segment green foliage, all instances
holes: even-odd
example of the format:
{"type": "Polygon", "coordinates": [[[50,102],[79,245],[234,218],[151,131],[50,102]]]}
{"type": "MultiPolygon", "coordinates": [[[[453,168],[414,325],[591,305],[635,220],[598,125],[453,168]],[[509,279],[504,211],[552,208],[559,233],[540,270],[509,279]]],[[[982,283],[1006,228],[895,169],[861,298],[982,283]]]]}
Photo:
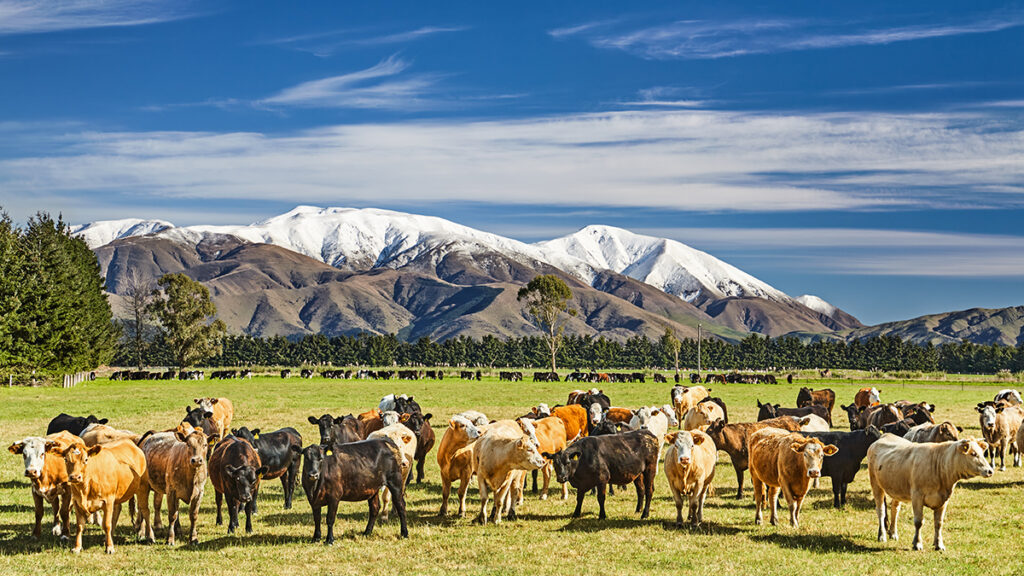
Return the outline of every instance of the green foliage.
{"type": "Polygon", "coordinates": [[[35,371],[52,374],[68,373],[93,369],[110,361],[114,354],[118,333],[104,289],[104,282],[96,257],[82,240],[72,237],[64,220],[41,213],[30,219],[25,230],[16,229],[6,216],[0,217],[0,369],[25,372],[35,371]]]}
{"type": "Polygon", "coordinates": [[[573,294],[564,281],[554,275],[541,275],[534,278],[524,287],[519,290],[517,297],[518,301],[525,301],[526,309],[537,326],[544,331],[550,353],[551,370],[555,372],[557,355],[561,344],[567,316],[576,316],[576,310],[568,306],[573,294]]]}
{"type": "Polygon", "coordinates": [[[149,307],[149,311],[161,326],[161,335],[177,366],[183,368],[194,365],[198,361],[219,353],[221,344],[221,339],[226,330],[224,323],[214,318],[216,314],[216,307],[211,300],[209,290],[200,283],[182,274],[168,274],[158,280],[158,289],[153,292],[153,300],[149,307]]]}

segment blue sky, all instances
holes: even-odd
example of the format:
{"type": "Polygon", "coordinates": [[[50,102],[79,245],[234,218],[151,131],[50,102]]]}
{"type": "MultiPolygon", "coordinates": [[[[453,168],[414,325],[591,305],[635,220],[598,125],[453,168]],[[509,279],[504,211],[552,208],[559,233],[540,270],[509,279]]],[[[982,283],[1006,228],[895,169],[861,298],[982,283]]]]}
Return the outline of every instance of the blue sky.
{"type": "Polygon", "coordinates": [[[0,0],[0,205],[20,222],[38,209],[62,213],[73,222],[129,217],[164,218],[178,224],[252,222],[286,211],[298,204],[381,207],[435,215],[524,240],[548,239],[596,222],[671,237],[713,253],[793,295],[815,293],[870,323],[956,309],[1024,305],[1024,4],[933,2],[782,3],[623,2],[305,2],[145,0],[0,0]]]}

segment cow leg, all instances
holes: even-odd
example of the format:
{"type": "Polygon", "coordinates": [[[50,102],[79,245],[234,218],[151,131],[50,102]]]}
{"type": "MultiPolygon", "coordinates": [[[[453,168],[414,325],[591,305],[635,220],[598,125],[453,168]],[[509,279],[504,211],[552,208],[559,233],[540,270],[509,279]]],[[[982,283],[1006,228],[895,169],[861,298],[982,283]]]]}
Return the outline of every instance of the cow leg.
{"type": "Polygon", "coordinates": [[[312,509],[312,513],[314,522],[314,533],[312,538],[312,542],[316,543],[320,540],[321,536],[321,512],[322,508],[318,505],[313,504],[315,505],[311,505],[312,509]]]}
{"type": "MultiPolygon", "coordinates": [[[[215,525],[222,525],[223,521],[222,514],[222,507],[223,495],[220,491],[215,491],[216,513],[215,525]]],[[[157,505],[154,503],[154,507],[157,505]]]]}
{"type": "Polygon", "coordinates": [[[301,466],[301,460],[299,457],[295,457],[289,468],[288,475],[288,486],[286,494],[286,498],[285,509],[291,509],[294,495],[301,466]]]}
{"type": "Polygon", "coordinates": [[[682,511],[683,501],[682,494],[670,486],[670,490],[674,501],[677,513],[675,526],[680,527],[683,525],[682,511]]]}
{"type": "MultiPolygon", "coordinates": [[[[486,525],[487,521],[487,508],[489,496],[489,487],[487,482],[484,478],[480,477],[478,479],[480,498],[480,512],[476,520],[482,525],[486,525]]],[[[496,503],[496,505],[500,505],[500,503],[496,503]]]]}
{"type": "MultiPolygon", "coordinates": [[[[551,474],[552,463],[547,461],[541,470],[543,474],[543,487],[540,498],[542,500],[546,500],[548,496],[551,474]]],[[[532,471],[534,481],[533,489],[533,493],[537,493],[537,487],[536,482],[538,470],[532,471]]]]}
{"type": "Polygon", "coordinates": [[[1006,438],[1000,439],[999,449],[1000,467],[1000,471],[1005,471],[1006,468],[1005,463],[1005,456],[1007,441],[1006,443],[1006,438]]]}
{"type": "Polygon", "coordinates": [[[644,489],[643,482],[643,476],[638,476],[633,482],[635,489],[637,497],[637,502],[634,513],[640,513],[642,509],[644,489]]]}
{"type": "Polygon", "coordinates": [[[162,530],[162,526],[161,513],[164,494],[154,490],[153,503],[153,529],[158,532],[162,530]]]}
{"type": "MultiPolygon", "coordinates": [[[[69,488],[63,496],[59,496],[59,504],[61,524],[60,525],[60,533],[62,541],[67,539],[70,535],[70,520],[71,496],[69,488]]],[[[55,524],[53,531],[57,535],[58,528],[55,524]]]]}
{"type": "MultiPolygon", "coordinates": [[[[531,492],[536,495],[538,491],[538,470],[534,470],[531,472],[532,480],[532,488],[531,492]]],[[[542,500],[546,498],[546,496],[541,498],[542,500]]]]}
{"type": "Polygon", "coordinates": [[[894,541],[898,541],[898,518],[902,502],[890,498],[890,518],[889,520],[890,524],[889,531],[890,539],[894,541]]]}
{"type": "Polygon", "coordinates": [[[704,484],[702,487],[698,502],[697,515],[697,525],[699,526],[703,521],[703,512],[707,496],[710,489],[710,484],[704,484]]]}
{"type": "MultiPolygon", "coordinates": [[[[152,523],[152,511],[149,505],[150,498],[149,493],[149,486],[144,482],[139,491],[139,503],[137,517],[137,528],[138,538],[140,541],[152,543],[155,539],[152,523]]],[[[157,492],[153,491],[155,498],[157,492]]]]}
{"type": "MultiPolygon", "coordinates": [[[[598,519],[602,520],[606,519],[605,503],[606,495],[606,484],[602,483],[597,485],[597,498],[599,505],[599,515],[598,519]]],[[[638,489],[639,492],[639,486],[638,489]]]]}
{"type": "Polygon", "coordinates": [[[198,534],[198,519],[201,501],[201,494],[198,496],[193,496],[189,505],[190,535],[189,544],[194,545],[199,543],[198,534]]]}
{"type": "Polygon", "coordinates": [[[175,546],[175,531],[178,524],[178,497],[173,491],[167,492],[168,518],[168,527],[167,546],[175,546]]]}
{"type": "Polygon", "coordinates": [[[743,499],[744,472],[744,468],[735,463],[733,463],[737,479],[737,483],[738,485],[736,499],[743,499]]]}
{"type": "Polygon", "coordinates": [[[569,486],[568,482],[565,482],[561,484],[561,500],[567,500],[568,498],[569,490],[569,486]]]}
{"type": "Polygon", "coordinates": [[[286,510],[291,508],[291,496],[288,489],[289,487],[289,482],[290,468],[281,478],[282,489],[284,496],[285,503],[284,504],[284,509],[286,510]]]}
{"type": "Polygon", "coordinates": [[[419,484],[425,479],[424,465],[425,465],[426,455],[417,460],[416,467],[416,483],[419,484]]]}
{"type": "Polygon", "coordinates": [[[803,498],[799,497],[793,499],[793,501],[788,503],[791,511],[790,518],[791,526],[795,528],[799,528],[799,517],[802,506],[803,498]]]}
{"type": "Polygon", "coordinates": [[[228,534],[233,534],[238,525],[238,515],[241,504],[232,497],[227,504],[229,516],[228,529],[228,534]]]}
{"type": "MultiPolygon", "coordinates": [[[[364,535],[368,536],[372,534],[373,530],[380,508],[380,502],[378,494],[375,493],[369,500],[368,504],[369,506],[369,516],[367,525],[364,531],[364,535]]],[[[336,513],[337,504],[336,503],[334,508],[336,513]]],[[[331,528],[329,524],[329,535],[331,528]]]]}
{"type": "MultiPolygon", "coordinates": [[[[442,500],[440,509],[438,515],[440,517],[446,517],[451,490],[452,481],[443,474],[441,480],[442,488],[442,500]]],[[[462,511],[460,505],[460,514],[462,511]]]]}
{"type": "Polygon", "coordinates": [[[778,488],[766,484],[766,492],[771,508],[770,520],[769,521],[771,525],[776,526],[777,522],[778,494],[778,488]]]}
{"type": "Polygon", "coordinates": [[[252,525],[252,516],[255,515],[257,492],[253,491],[251,500],[245,504],[246,521],[245,530],[247,534],[251,534],[253,532],[252,525]]]}
{"type": "MultiPolygon", "coordinates": [[[[32,539],[39,539],[41,536],[41,525],[44,514],[44,498],[33,490],[32,494],[34,502],[35,516],[35,522],[32,534],[32,539]]],[[[54,515],[56,521],[56,512],[54,515]]]]}
{"type": "Polygon", "coordinates": [[[934,510],[934,546],[936,550],[945,551],[945,547],[943,542],[942,533],[946,504],[945,502],[934,510]]]}
{"type": "Polygon", "coordinates": [[[912,543],[912,550],[923,550],[923,545],[920,533],[923,523],[923,497],[912,494],[912,499],[911,503],[914,516],[914,520],[915,534],[912,543]]]}
{"type": "Polygon", "coordinates": [[[391,493],[392,507],[399,517],[401,538],[408,538],[408,533],[405,501],[401,483],[396,483],[388,486],[388,489],[391,493]]]}
{"type": "Polygon", "coordinates": [[[75,544],[72,550],[73,553],[80,553],[82,549],[82,539],[88,514],[83,510],[76,507],[76,529],[75,544]]]}
{"type": "Polygon", "coordinates": [[[330,500],[327,504],[327,509],[326,526],[327,530],[326,537],[324,541],[324,545],[331,546],[334,542],[334,526],[336,522],[338,506],[338,501],[334,500],[330,500]]]}
{"type": "Polygon", "coordinates": [[[764,506],[764,497],[765,499],[764,491],[765,485],[757,478],[752,475],[752,480],[755,504],[755,524],[759,525],[763,523],[762,511],[764,506]]]}
{"type": "Polygon", "coordinates": [[[577,503],[574,511],[572,514],[572,518],[580,518],[582,509],[583,502],[586,494],[586,490],[577,489],[577,503]]]}
{"type": "Polygon", "coordinates": [[[112,501],[109,503],[105,503],[103,510],[103,529],[105,537],[105,553],[110,554],[114,553],[113,539],[112,537],[114,522],[115,510],[115,506],[112,501]]]}
{"type": "Polygon", "coordinates": [[[654,483],[657,471],[657,466],[656,466],[647,473],[644,479],[644,507],[641,515],[641,519],[647,519],[649,516],[650,505],[653,497],[654,483]]]}

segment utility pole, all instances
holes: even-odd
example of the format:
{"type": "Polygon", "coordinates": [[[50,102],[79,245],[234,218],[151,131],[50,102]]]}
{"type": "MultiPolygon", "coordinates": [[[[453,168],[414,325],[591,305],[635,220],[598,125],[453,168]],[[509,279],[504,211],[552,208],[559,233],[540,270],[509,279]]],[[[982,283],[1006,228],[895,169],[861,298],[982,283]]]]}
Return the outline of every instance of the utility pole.
{"type": "Polygon", "coordinates": [[[701,325],[699,322],[698,325],[697,352],[697,372],[699,377],[701,371],[701,325]]]}

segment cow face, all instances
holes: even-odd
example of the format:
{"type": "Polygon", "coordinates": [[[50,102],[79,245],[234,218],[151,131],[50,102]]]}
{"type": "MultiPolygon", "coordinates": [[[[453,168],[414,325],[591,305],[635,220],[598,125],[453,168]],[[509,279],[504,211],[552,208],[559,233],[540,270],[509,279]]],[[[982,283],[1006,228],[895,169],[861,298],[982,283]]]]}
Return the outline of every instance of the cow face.
{"type": "Polygon", "coordinates": [[[617,434],[619,430],[616,424],[610,420],[604,419],[601,423],[594,427],[589,434],[591,436],[597,436],[613,434],[617,434]]]}
{"type": "Polygon", "coordinates": [[[548,405],[544,403],[540,403],[532,410],[537,417],[542,418],[547,417],[551,415],[551,411],[548,405]]]}
{"type": "Polygon", "coordinates": [[[671,391],[671,400],[673,404],[677,404],[681,401],[688,388],[679,386],[674,386],[671,391]]]}
{"type": "Polygon", "coordinates": [[[808,439],[807,441],[801,442],[794,442],[791,447],[793,451],[801,455],[806,469],[806,473],[809,478],[819,478],[821,475],[821,465],[825,456],[830,456],[838,452],[838,448],[833,445],[824,446],[818,439],[808,439]]]}
{"type": "Polygon", "coordinates": [[[399,422],[400,420],[400,414],[397,412],[392,410],[390,411],[386,411],[381,413],[380,417],[382,422],[382,427],[386,427],[399,422]]]}
{"type": "Polygon", "coordinates": [[[685,468],[689,467],[696,438],[687,431],[683,431],[671,434],[666,438],[674,447],[676,451],[677,462],[681,467],[685,468]]]}
{"type": "Polygon", "coordinates": [[[880,438],[883,432],[873,425],[869,425],[864,432],[869,444],[880,438]]]}
{"type": "Polygon", "coordinates": [[[880,390],[873,387],[868,390],[868,399],[869,405],[874,405],[872,404],[880,403],[880,390]]]}
{"type": "Polygon", "coordinates": [[[912,422],[913,421],[905,419],[892,423],[883,425],[880,430],[884,433],[890,433],[902,437],[910,430],[912,422]]]}
{"type": "Polygon", "coordinates": [[[80,484],[84,482],[88,463],[90,456],[94,456],[102,450],[102,445],[95,445],[87,449],[82,446],[74,445],[65,449],[63,453],[68,476],[68,482],[72,484],[80,484]]]}
{"type": "Polygon", "coordinates": [[[318,418],[311,416],[308,417],[308,421],[315,426],[317,426],[320,434],[320,443],[326,445],[330,443],[330,431],[335,421],[333,417],[327,413],[318,418]]]}
{"type": "Polygon", "coordinates": [[[678,426],[679,424],[678,418],[676,417],[675,412],[672,406],[668,404],[661,406],[661,412],[667,417],[670,426],[678,426]]]}
{"type": "Polygon", "coordinates": [[[195,469],[206,465],[206,454],[209,444],[209,440],[202,431],[197,429],[192,432],[183,438],[178,438],[188,446],[189,452],[189,463],[192,468],[195,469]]]}
{"type": "Polygon", "coordinates": [[[205,398],[195,398],[193,402],[205,411],[205,412],[209,412],[212,417],[213,405],[218,403],[218,398],[207,397],[205,398]]]}
{"type": "Polygon", "coordinates": [[[997,414],[1004,409],[1001,405],[997,407],[989,404],[979,404],[976,409],[980,415],[980,424],[983,430],[992,430],[995,426],[997,414]]]}
{"type": "Polygon", "coordinates": [[[957,441],[957,450],[964,458],[967,469],[971,472],[973,476],[979,475],[989,479],[994,473],[994,469],[986,459],[984,454],[990,445],[983,441],[968,438],[957,441]]]}
{"type": "Polygon", "coordinates": [[[518,422],[527,440],[535,449],[539,447],[539,441],[536,436],[535,426],[532,420],[526,419],[520,419],[518,422]]]}
{"type": "Polygon", "coordinates": [[[596,403],[590,405],[589,411],[589,416],[591,424],[596,425],[601,423],[603,415],[603,412],[600,405],[596,403]]]}
{"type": "Polygon", "coordinates": [[[399,421],[413,432],[414,434],[419,435],[425,422],[422,414],[416,412],[414,413],[404,413],[399,416],[399,421]]]}
{"type": "Polygon", "coordinates": [[[318,481],[322,473],[324,460],[325,456],[333,454],[329,447],[321,445],[311,445],[301,451],[303,458],[303,478],[313,482],[318,481]]]}
{"type": "Polygon", "coordinates": [[[248,465],[242,465],[238,466],[228,465],[225,468],[225,472],[234,485],[237,498],[241,502],[249,502],[258,488],[259,478],[269,470],[265,466],[258,468],[248,465]]]}
{"type": "Polygon", "coordinates": [[[109,420],[107,418],[99,419],[91,414],[86,418],[87,425],[92,424],[107,424],[109,420]]]}
{"type": "Polygon", "coordinates": [[[541,456],[551,461],[555,472],[556,478],[559,483],[564,483],[569,481],[574,475],[578,467],[580,456],[580,449],[569,446],[568,448],[556,454],[545,453],[541,456]]]}
{"type": "Polygon", "coordinates": [[[633,430],[646,428],[649,426],[652,416],[650,408],[646,406],[634,411],[634,415],[629,422],[629,427],[633,430]]]}
{"type": "Polygon", "coordinates": [[[49,447],[55,447],[58,443],[38,437],[28,437],[9,446],[9,451],[13,454],[19,454],[23,456],[24,466],[24,476],[33,479],[39,479],[42,474],[45,462],[45,453],[49,447]]]}
{"type": "Polygon", "coordinates": [[[960,430],[950,422],[946,421],[936,426],[935,441],[939,442],[954,441],[958,440],[960,430]]]}
{"type": "Polygon", "coordinates": [[[846,406],[840,405],[840,408],[847,412],[851,431],[854,431],[860,428],[859,423],[860,411],[859,407],[854,404],[851,404],[846,406]]]}
{"type": "Polygon", "coordinates": [[[186,406],[186,416],[182,421],[188,423],[194,427],[198,428],[201,427],[204,419],[212,418],[213,414],[212,411],[199,407],[194,407],[186,406]]]}

